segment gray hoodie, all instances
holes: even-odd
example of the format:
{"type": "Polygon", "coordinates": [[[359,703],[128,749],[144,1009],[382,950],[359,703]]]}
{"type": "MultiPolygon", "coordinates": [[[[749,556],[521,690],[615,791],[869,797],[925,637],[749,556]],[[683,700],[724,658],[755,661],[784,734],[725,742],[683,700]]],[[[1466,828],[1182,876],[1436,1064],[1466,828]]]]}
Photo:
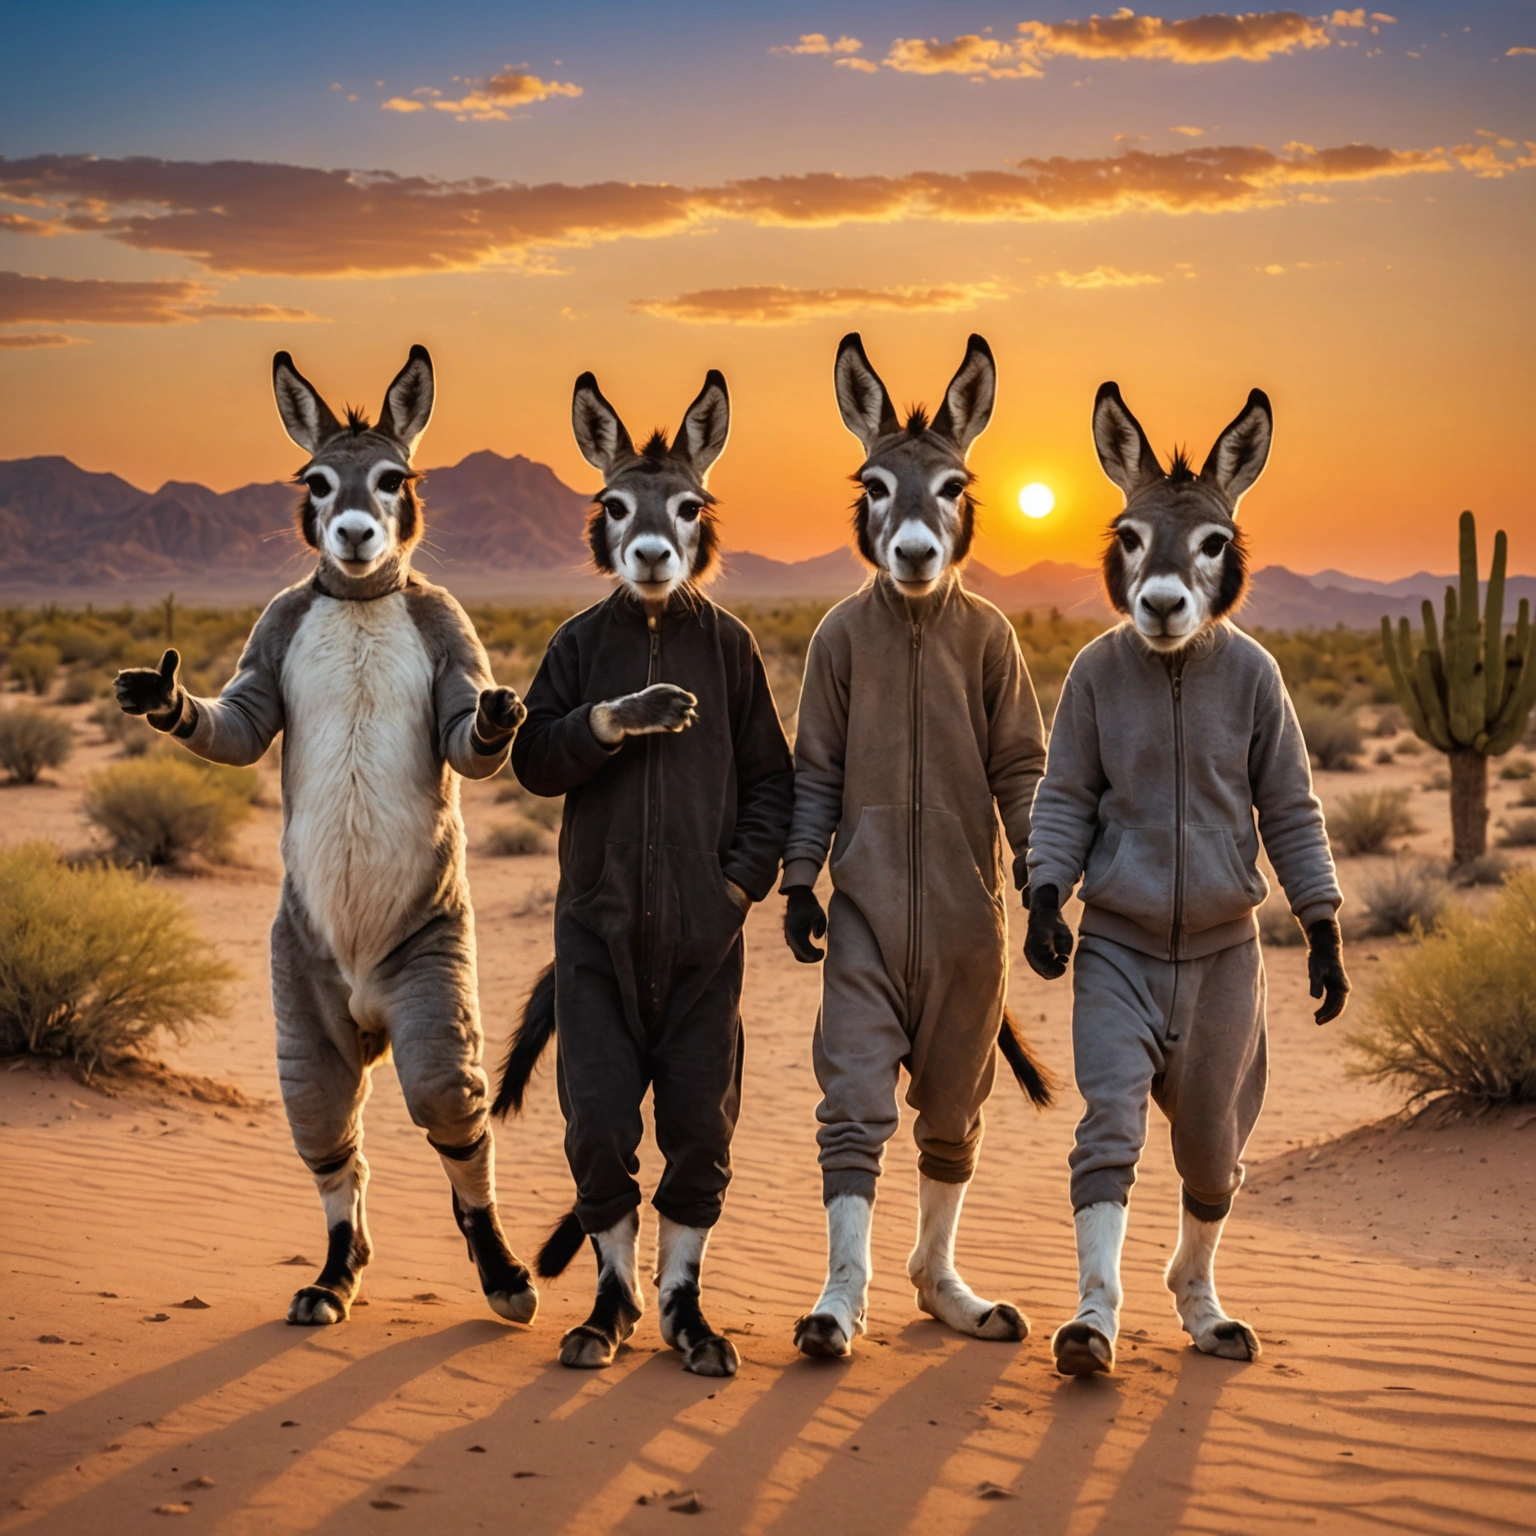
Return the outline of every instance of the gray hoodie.
{"type": "Polygon", "coordinates": [[[1125,623],[1086,645],[1069,670],[1052,729],[1046,774],[1034,800],[1028,867],[1031,886],[1055,885],[1063,902],[1082,875],[1083,931],[1165,960],[1195,959],[1247,941],[1257,933],[1255,910],[1268,897],[1269,885],[1257,866],[1260,836],[1296,917],[1305,925],[1334,915],[1342,901],[1301,730],[1275,660],[1255,640],[1222,621],[1182,652],[1166,658],[1151,651],[1125,623]]]}

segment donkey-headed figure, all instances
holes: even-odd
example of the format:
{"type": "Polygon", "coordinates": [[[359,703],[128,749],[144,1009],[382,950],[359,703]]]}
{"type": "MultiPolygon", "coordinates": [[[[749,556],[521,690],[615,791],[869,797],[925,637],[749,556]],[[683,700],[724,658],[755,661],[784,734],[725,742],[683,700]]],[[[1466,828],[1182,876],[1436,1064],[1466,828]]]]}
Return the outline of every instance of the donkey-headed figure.
{"type": "Polygon", "coordinates": [[[473,925],[457,779],[490,777],[505,763],[524,708],[514,692],[494,686],[486,656],[466,615],[449,594],[412,574],[409,562],[423,522],[410,460],[432,412],[434,381],[430,357],[419,345],[389,388],[376,426],[354,410],[341,422],[283,352],[274,361],[274,390],[284,427],[305,454],[298,527],[320,558],[311,576],[273,598],[248,638],[234,678],[216,698],[193,698],[177,683],[178,655],[168,650],[159,667],[122,671],[115,682],[120,704],[208,761],[254,763],[283,732],[283,886],[270,942],[280,1082],[295,1146],[316,1180],[328,1227],[328,1257],[316,1281],[291,1298],[288,1322],[317,1325],[345,1320],[371,1253],[365,1208],[368,1167],[362,1153],[362,1113],[373,1067],[392,1050],[409,1113],[439,1154],[452,1192],[452,1208],[492,1310],[511,1321],[531,1322],[538,1300],[527,1269],[510,1252],[498,1221],[478,1004],[473,925]]]}
{"type": "Polygon", "coordinates": [[[966,453],[991,419],[996,383],[992,353],[975,335],[932,423],[919,408],[901,423],[856,334],[840,345],[833,376],[842,419],[864,448],[855,525],[857,547],[877,572],[869,584],[829,612],[810,643],[799,716],[794,817],[785,857],[786,939],[798,960],[827,962],[813,1056],[822,1094],[818,1133],[829,1241],[828,1278],[819,1300],[796,1325],[796,1345],[809,1356],[843,1356],[865,1328],[873,1205],[885,1144],[898,1125],[897,1089],[905,1065],[920,1157],[919,1232],[907,1266],[919,1308],[960,1331],[984,1339],[1021,1340],[1029,1327],[1017,1306],[978,1298],[955,1270],[954,1249],[962,1200],[976,1162],[998,1045],[1035,1103],[1049,1102],[1049,1084],[1026,1050],[1005,1003],[1008,943],[997,823],[1001,812],[1021,885],[1033,793],[1045,760],[1041,715],[1014,631],[997,608],[964,590],[957,567],[969,550],[975,523],[966,453]],[[812,890],[830,848],[833,894],[826,914],[812,890]],[[811,942],[826,933],[825,953],[811,942]]]}
{"type": "Polygon", "coordinates": [[[658,432],[638,450],[590,372],[576,380],[572,423],[581,452],[604,477],[587,530],[595,566],[619,579],[612,597],[567,622],[554,636],[528,696],[529,714],[513,753],[514,771],[533,794],[565,795],[553,964],[535,987],[505,1067],[495,1109],[519,1108],[530,1073],[547,1041],[557,1033],[559,1091],[578,1202],[538,1256],[541,1275],[559,1275],[589,1236],[598,1260],[598,1292],[592,1314],[561,1341],[561,1363],[577,1368],[606,1367],[640,1321],[638,1159],[642,1099],[653,1089],[656,1138],[666,1165],[653,1200],[659,1216],[655,1271],[662,1337],[698,1375],[729,1376],[738,1368],[736,1348],[706,1321],[700,1305],[700,1273],[710,1232],[721,1214],[740,1099],[743,917],[772,888],[791,812],[792,764],[754,639],[744,625],[705,598],[699,588],[712,569],[718,535],[707,473],[725,445],[730,417],[725,379],[712,369],[671,444],[658,432]]]}
{"type": "Polygon", "coordinates": [[[1183,1328],[1200,1351],[1246,1361],[1259,1355],[1259,1339],[1247,1324],[1224,1313],[1214,1286],[1214,1252],[1243,1174],[1242,1152],[1262,1106],[1266,1083],[1265,982],[1254,914],[1269,892],[1257,865],[1261,839],[1309,943],[1309,978],[1320,1025],[1339,1015],[1348,992],[1335,913],[1341,900],[1304,742],[1276,663],[1257,643],[1224,621],[1244,593],[1244,555],[1236,521],[1239,502],[1264,469],[1272,434],[1270,401],[1256,389],[1196,474],[1180,452],[1165,473],[1114,383],[1099,390],[1092,425],[1100,462],[1127,502],[1111,526],[1102,568],[1109,598],[1130,621],[1089,644],[1073,662],[1054,718],[1047,773],[1036,797],[1028,865],[1032,892],[1026,958],[1047,980],[1063,974],[1074,942],[1059,908],[1081,875],[1083,914],[1074,969],[1073,1056],[1085,1107],[1070,1160],[1080,1279],[1078,1312],[1053,1338],[1057,1369],[1070,1376],[1112,1370],[1121,1298],[1120,1266],[1129,1195],[1145,1134],[1147,1099],[1154,1099],[1169,1120],[1174,1160],[1183,1183],[1179,1240],[1165,1277],[1183,1328]]]}

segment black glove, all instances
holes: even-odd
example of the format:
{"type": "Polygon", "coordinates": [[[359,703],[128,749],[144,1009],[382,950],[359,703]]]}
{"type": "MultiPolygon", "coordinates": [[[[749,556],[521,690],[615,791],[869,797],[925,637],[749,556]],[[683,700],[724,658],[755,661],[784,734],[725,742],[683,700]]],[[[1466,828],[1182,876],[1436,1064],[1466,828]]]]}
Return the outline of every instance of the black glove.
{"type": "Polygon", "coordinates": [[[134,668],[119,671],[114,682],[115,695],[121,709],[128,714],[166,717],[174,712],[179,717],[182,692],[177,681],[180,659],[178,651],[172,648],[165,651],[158,667],[134,668]]]}
{"type": "Polygon", "coordinates": [[[1044,979],[1056,979],[1063,975],[1074,944],[1072,931],[1062,918],[1057,887],[1045,886],[1032,892],[1024,955],[1031,968],[1044,979]]]}
{"type": "Polygon", "coordinates": [[[517,729],[526,717],[528,711],[515,691],[505,687],[484,690],[480,693],[474,731],[482,741],[500,743],[508,735],[517,729]]]}
{"type": "Polygon", "coordinates": [[[797,885],[786,888],[787,902],[784,921],[785,938],[796,959],[803,963],[814,964],[823,960],[825,951],[812,945],[812,937],[821,938],[828,932],[826,915],[811,886],[797,885]]]}
{"type": "Polygon", "coordinates": [[[1335,918],[1315,920],[1306,930],[1308,949],[1308,973],[1311,997],[1324,999],[1314,1016],[1316,1024],[1323,1025],[1337,1018],[1344,1010],[1351,987],[1343,966],[1341,930],[1335,918]]]}

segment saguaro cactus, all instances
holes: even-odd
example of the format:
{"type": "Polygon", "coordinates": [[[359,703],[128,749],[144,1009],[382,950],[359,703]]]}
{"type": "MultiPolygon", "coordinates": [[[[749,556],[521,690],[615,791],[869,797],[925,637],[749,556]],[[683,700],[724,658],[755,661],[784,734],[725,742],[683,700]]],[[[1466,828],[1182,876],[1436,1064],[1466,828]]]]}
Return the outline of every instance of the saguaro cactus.
{"type": "Polygon", "coordinates": [[[1487,852],[1487,758],[1507,752],[1520,738],[1536,696],[1536,638],[1532,631],[1528,600],[1521,599],[1514,631],[1506,634],[1502,625],[1508,539],[1497,531],[1485,602],[1480,616],[1475,521],[1471,511],[1461,514],[1459,588],[1446,589],[1443,626],[1438,634],[1433,603],[1423,602],[1424,643],[1415,653],[1409,619],[1401,619],[1395,633],[1389,617],[1381,619],[1385,657],[1397,696],[1419,738],[1449,757],[1453,863],[1462,866],[1487,852]]]}

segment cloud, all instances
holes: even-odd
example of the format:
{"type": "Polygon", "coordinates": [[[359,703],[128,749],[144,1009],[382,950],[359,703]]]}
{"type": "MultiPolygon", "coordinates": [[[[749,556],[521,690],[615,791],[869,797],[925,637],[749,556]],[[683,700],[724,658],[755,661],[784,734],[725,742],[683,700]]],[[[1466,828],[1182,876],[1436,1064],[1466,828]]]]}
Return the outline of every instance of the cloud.
{"type": "Polygon", "coordinates": [[[1484,142],[1477,144],[1469,143],[1456,146],[1452,152],[1459,164],[1481,179],[1501,179],[1520,170],[1536,168],[1536,141],[1526,141],[1523,147],[1510,139],[1492,134],[1486,130],[1477,130],[1484,142]],[[1500,151],[1514,151],[1509,156],[1500,151]]]}
{"type": "Polygon", "coordinates": [[[58,226],[54,222],[38,220],[21,214],[0,214],[0,230],[10,233],[46,237],[58,233],[58,226]]]}
{"type": "Polygon", "coordinates": [[[848,56],[833,59],[834,66],[845,68],[859,72],[874,74],[878,73],[879,66],[873,61],[865,58],[848,56]]]}
{"type": "Polygon", "coordinates": [[[1127,288],[1159,284],[1165,280],[1160,276],[1146,273],[1127,273],[1109,265],[1100,265],[1085,273],[1060,272],[1038,278],[1040,285],[1053,285],[1071,289],[1088,290],[1111,288],[1127,288]]]}
{"type": "Polygon", "coordinates": [[[1175,214],[1233,212],[1281,205],[1331,185],[1452,171],[1458,162],[1443,150],[1405,150],[1358,144],[1319,149],[1295,143],[1278,153],[1259,146],[1199,145],[1164,153],[1135,148],[1105,157],[1023,159],[1002,170],[853,177],[829,173],[758,177],[687,188],[669,183],[517,184],[478,178],[455,180],[242,161],[201,162],[49,155],[0,161],[0,200],[53,212],[60,230],[94,233],[134,249],[182,256],[216,275],[337,276],[468,270],[495,264],[534,264],[552,250],[632,238],[663,237],[730,219],[768,227],[814,228],[923,221],[1008,224],[1092,220],[1132,212],[1175,214]]]}
{"type": "Polygon", "coordinates": [[[883,63],[897,72],[925,75],[954,74],[991,79],[1039,77],[1042,72],[1026,50],[1019,45],[976,34],[965,34],[943,42],[937,39],[899,38],[894,40],[883,63]]]}
{"type": "Polygon", "coordinates": [[[699,324],[728,323],[764,326],[799,323],[826,315],[844,314],[864,308],[911,312],[954,312],[972,309],[982,302],[1005,297],[1004,291],[993,282],[966,285],[817,288],[796,288],[779,285],[742,286],[694,291],[668,300],[642,299],[630,301],[631,310],[661,318],[699,324]]]}
{"type": "Polygon", "coordinates": [[[1531,56],[1536,56],[1536,47],[1519,45],[1508,48],[1504,57],[1531,56]]]}
{"type": "MultiPolygon", "coordinates": [[[[207,283],[191,280],[130,281],[27,276],[13,272],[0,272],[0,325],[28,324],[182,325],[206,319],[308,321],[317,319],[310,311],[262,303],[238,304],[212,302],[216,290],[207,283]]],[[[37,345],[58,345],[62,342],[33,342],[37,345]]]]}
{"type": "Polygon", "coordinates": [[[860,40],[844,35],[832,42],[822,33],[801,34],[797,43],[792,45],[781,45],[770,48],[770,52],[777,55],[805,55],[820,56],[858,54],[864,46],[860,40]]]}
{"type": "Polygon", "coordinates": [[[533,74],[508,68],[481,81],[464,83],[469,87],[460,98],[450,99],[432,87],[418,88],[410,97],[394,96],[381,103],[381,110],[409,114],[430,109],[452,113],[458,121],[495,122],[510,121],[513,110],[555,97],[577,98],[584,93],[582,87],[569,82],[546,81],[533,74]]]}
{"type": "Polygon", "coordinates": [[[1205,129],[1196,126],[1182,125],[1175,125],[1168,130],[1173,133],[1192,138],[1204,137],[1205,129]]]}
{"type": "Polygon", "coordinates": [[[1159,59],[1185,64],[1213,63],[1235,58],[1258,62],[1279,55],[1329,46],[1330,39],[1324,25],[1294,10],[1229,15],[1220,13],[1172,19],[1138,15],[1123,7],[1112,16],[1053,23],[1030,21],[1019,24],[1020,46],[1044,56],[1061,55],[1084,59],[1159,59]]]}
{"type": "Polygon", "coordinates": [[[44,333],[28,333],[0,334],[0,350],[25,350],[62,347],[87,344],[86,339],[56,332],[44,333]]]}

